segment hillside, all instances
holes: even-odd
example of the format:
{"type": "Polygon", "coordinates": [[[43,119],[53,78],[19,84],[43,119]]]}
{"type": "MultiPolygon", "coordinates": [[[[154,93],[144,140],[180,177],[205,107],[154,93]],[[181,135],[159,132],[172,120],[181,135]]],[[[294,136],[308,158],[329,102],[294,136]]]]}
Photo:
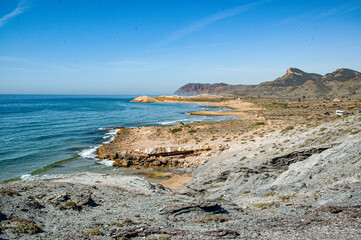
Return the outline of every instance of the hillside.
{"type": "Polygon", "coordinates": [[[256,98],[278,98],[282,97],[293,98],[302,98],[300,97],[315,98],[326,97],[331,98],[335,97],[346,98],[357,98],[361,97],[361,73],[350,69],[338,69],[332,73],[328,73],[323,76],[315,73],[308,73],[296,68],[289,68],[284,75],[272,81],[263,82],[257,85],[238,85],[216,84],[199,84],[191,83],[187,84],[176,91],[177,94],[188,95],[195,95],[205,93],[228,95],[256,98]]]}
{"type": "Polygon", "coordinates": [[[178,89],[175,93],[175,94],[180,95],[198,95],[199,93],[208,94],[219,94],[229,85],[224,83],[207,84],[195,83],[189,83],[178,89]]]}

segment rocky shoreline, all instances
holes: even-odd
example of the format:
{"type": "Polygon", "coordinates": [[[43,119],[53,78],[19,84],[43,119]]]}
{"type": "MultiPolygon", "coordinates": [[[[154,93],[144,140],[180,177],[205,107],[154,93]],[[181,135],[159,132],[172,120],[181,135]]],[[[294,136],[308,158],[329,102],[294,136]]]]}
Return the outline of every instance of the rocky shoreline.
{"type": "MultiPolygon", "coordinates": [[[[202,239],[360,239],[361,232],[361,115],[333,117],[326,121],[316,120],[252,120],[234,120],[212,123],[195,123],[173,126],[123,129],[113,142],[98,151],[99,156],[110,157],[122,164],[125,156],[129,156],[126,165],[138,167],[157,161],[164,162],[164,166],[177,166],[188,167],[192,178],[182,189],[173,190],[140,177],[115,174],[80,173],[57,179],[41,180],[27,182],[21,181],[0,184],[0,239],[191,239],[196,237],[202,239]],[[201,149],[211,149],[185,156],[190,150],[185,146],[201,149]],[[124,157],[120,152],[125,148],[124,157]],[[194,160],[194,165],[186,165],[194,160]],[[225,147],[220,151],[219,146],[225,147]],[[174,155],[169,152],[180,153],[174,155]]],[[[298,119],[297,115],[292,114],[294,119],[298,119]]]]}

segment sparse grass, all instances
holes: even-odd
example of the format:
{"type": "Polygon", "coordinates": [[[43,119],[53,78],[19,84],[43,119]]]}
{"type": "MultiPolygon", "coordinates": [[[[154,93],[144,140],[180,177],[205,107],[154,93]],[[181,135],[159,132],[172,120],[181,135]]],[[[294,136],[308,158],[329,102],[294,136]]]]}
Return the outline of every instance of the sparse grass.
{"type": "Polygon", "coordinates": [[[91,236],[101,236],[105,234],[100,230],[98,229],[93,229],[95,230],[91,230],[87,232],[83,233],[83,235],[88,237],[91,236]]]}
{"type": "Polygon", "coordinates": [[[174,133],[182,131],[182,128],[174,128],[169,130],[171,131],[169,132],[174,133]]]}
{"type": "Polygon", "coordinates": [[[287,131],[293,130],[295,128],[293,126],[289,126],[284,129],[283,130],[284,132],[287,131]]]}
{"type": "Polygon", "coordinates": [[[147,175],[151,178],[156,179],[163,179],[170,178],[170,174],[168,174],[161,172],[142,172],[142,173],[147,175]]]}
{"type": "Polygon", "coordinates": [[[15,218],[10,219],[10,222],[31,222],[31,220],[26,219],[17,217],[13,217],[15,218]]]}
{"type": "Polygon", "coordinates": [[[264,209],[271,208],[272,206],[276,206],[276,203],[274,202],[269,202],[265,203],[260,203],[253,205],[257,208],[264,209]]]}
{"type": "Polygon", "coordinates": [[[69,201],[64,204],[65,206],[66,207],[71,209],[78,210],[79,208],[79,206],[73,201],[69,201]]]}
{"type": "Polygon", "coordinates": [[[224,222],[229,221],[229,218],[224,216],[218,215],[214,215],[216,216],[209,216],[200,218],[196,220],[196,223],[208,223],[212,222],[216,223],[220,223],[224,222]]]}
{"type": "Polygon", "coordinates": [[[14,233],[24,233],[35,234],[40,232],[41,230],[41,228],[36,224],[33,221],[26,219],[16,217],[9,220],[12,222],[18,222],[15,227],[12,231],[14,233]]]}
{"type": "Polygon", "coordinates": [[[278,196],[279,199],[283,201],[289,200],[289,199],[297,197],[296,196],[294,193],[289,195],[284,195],[278,196]]]}
{"type": "Polygon", "coordinates": [[[248,157],[244,156],[238,161],[242,161],[246,159],[248,157]]]}
{"type": "Polygon", "coordinates": [[[187,132],[189,133],[196,133],[196,130],[192,129],[187,132]]]}
{"type": "Polygon", "coordinates": [[[275,191],[271,191],[265,194],[264,193],[264,197],[274,196],[276,193],[275,191]]]}
{"type": "Polygon", "coordinates": [[[132,221],[134,220],[132,220],[128,218],[127,218],[123,220],[122,225],[136,225],[139,223],[132,221]]]}
{"type": "Polygon", "coordinates": [[[353,135],[360,133],[361,131],[361,130],[354,130],[348,134],[353,135]]]}
{"type": "Polygon", "coordinates": [[[265,125],[265,122],[257,122],[253,124],[251,125],[253,126],[260,126],[265,125]]]}

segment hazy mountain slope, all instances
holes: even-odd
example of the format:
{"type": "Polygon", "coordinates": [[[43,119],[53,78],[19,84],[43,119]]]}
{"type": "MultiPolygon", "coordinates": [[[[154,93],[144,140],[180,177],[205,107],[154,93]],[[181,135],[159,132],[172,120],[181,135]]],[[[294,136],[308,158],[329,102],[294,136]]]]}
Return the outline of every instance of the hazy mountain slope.
{"type": "Polygon", "coordinates": [[[284,75],[272,81],[263,82],[257,85],[229,85],[221,83],[222,84],[197,84],[193,83],[187,84],[176,91],[176,94],[185,95],[194,95],[206,93],[227,95],[226,94],[244,97],[263,98],[278,98],[282,97],[295,98],[303,97],[304,96],[308,98],[331,97],[347,97],[356,98],[361,97],[361,73],[350,69],[338,69],[331,73],[325,74],[324,76],[314,73],[308,73],[296,68],[289,68],[284,75]]]}
{"type": "Polygon", "coordinates": [[[189,83],[179,88],[175,93],[175,94],[180,95],[189,95],[208,94],[221,94],[225,92],[225,88],[230,85],[223,83],[208,84],[196,83],[189,83]]]}

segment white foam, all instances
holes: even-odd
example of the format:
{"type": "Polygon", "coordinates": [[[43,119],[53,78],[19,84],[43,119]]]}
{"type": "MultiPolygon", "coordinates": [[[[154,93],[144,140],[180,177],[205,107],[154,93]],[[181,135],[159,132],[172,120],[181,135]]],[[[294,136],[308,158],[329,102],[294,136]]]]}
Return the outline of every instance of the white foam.
{"type": "Polygon", "coordinates": [[[165,121],[163,122],[159,122],[159,124],[164,125],[168,125],[176,123],[178,121],[165,121]]]}
{"type": "Polygon", "coordinates": [[[115,136],[116,136],[119,130],[120,129],[112,129],[110,130],[109,131],[109,132],[105,134],[106,135],[102,138],[104,139],[108,139],[107,141],[103,142],[103,144],[107,144],[114,140],[115,136]]]}
{"type": "Polygon", "coordinates": [[[65,176],[65,174],[51,174],[37,175],[26,174],[24,175],[20,176],[21,180],[26,181],[31,181],[43,179],[48,179],[59,178],[65,176]]]}
{"type": "Polygon", "coordinates": [[[83,150],[78,152],[78,155],[81,157],[89,159],[96,159],[96,149],[102,145],[100,145],[86,149],[83,150]]]}
{"type": "MultiPolygon", "coordinates": [[[[102,145],[98,145],[79,151],[78,154],[79,156],[84,158],[91,159],[97,159],[96,149],[100,147],[102,145]]],[[[109,131],[101,138],[106,139],[108,140],[104,142],[103,143],[103,144],[107,144],[111,142],[115,137],[117,134],[119,130],[120,129],[109,129],[109,131]]]]}
{"type": "Polygon", "coordinates": [[[98,162],[98,163],[102,165],[109,166],[113,166],[113,164],[115,161],[107,159],[104,159],[98,162]]]}
{"type": "Polygon", "coordinates": [[[167,121],[159,122],[159,124],[164,125],[169,125],[182,122],[190,122],[190,119],[179,119],[181,120],[167,121]]]}

